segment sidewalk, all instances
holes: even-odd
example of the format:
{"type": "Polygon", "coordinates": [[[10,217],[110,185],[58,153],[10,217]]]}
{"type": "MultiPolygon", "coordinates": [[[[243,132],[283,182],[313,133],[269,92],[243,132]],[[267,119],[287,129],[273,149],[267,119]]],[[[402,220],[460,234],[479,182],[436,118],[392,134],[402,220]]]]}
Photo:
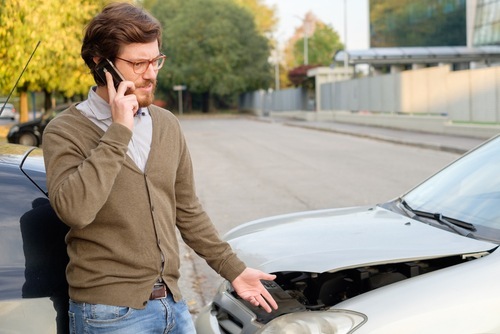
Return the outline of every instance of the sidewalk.
{"type": "Polygon", "coordinates": [[[435,134],[422,132],[386,128],[353,124],[342,123],[331,121],[306,121],[287,119],[271,119],[263,117],[262,120],[281,122],[286,125],[324,131],[329,131],[344,134],[368,138],[430,149],[462,154],[484,142],[486,140],[476,138],[461,136],[435,134]]]}

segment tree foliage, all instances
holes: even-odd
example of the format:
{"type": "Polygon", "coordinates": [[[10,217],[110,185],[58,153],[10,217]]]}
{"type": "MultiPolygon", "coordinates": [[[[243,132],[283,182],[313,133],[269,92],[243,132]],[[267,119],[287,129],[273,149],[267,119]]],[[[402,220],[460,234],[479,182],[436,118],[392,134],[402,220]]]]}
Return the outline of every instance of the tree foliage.
{"type": "Polygon", "coordinates": [[[234,0],[236,4],[237,4],[248,10],[254,18],[257,29],[261,34],[269,34],[274,30],[277,23],[276,11],[275,7],[269,7],[264,4],[262,0],[234,0]]]}
{"type": "Polygon", "coordinates": [[[301,65],[293,69],[288,72],[288,78],[293,85],[297,87],[302,86],[307,83],[308,76],[307,73],[310,69],[312,69],[319,66],[316,65],[301,65]]]}
{"type": "MultiPolygon", "coordinates": [[[[307,39],[308,47],[308,64],[328,66],[332,63],[332,58],[336,51],[344,49],[344,47],[337,32],[332,28],[324,23],[318,22],[314,33],[307,39]]],[[[293,52],[294,58],[297,66],[304,63],[304,38],[300,38],[295,42],[293,52]]]]}
{"type": "Polygon", "coordinates": [[[36,0],[32,1],[18,0],[3,0],[0,12],[0,93],[4,94],[11,89],[38,41],[41,43],[26,71],[19,81],[19,88],[23,90],[46,91],[50,92],[55,91],[63,92],[66,96],[70,96],[87,91],[92,79],[80,57],[80,50],[84,26],[100,8],[103,1],[65,0],[64,5],[58,0],[36,0]]]}
{"type": "Polygon", "coordinates": [[[159,79],[159,87],[168,90],[173,86],[181,84],[186,85],[191,92],[214,94],[221,96],[262,88],[267,88],[272,79],[268,58],[270,53],[267,39],[259,33],[249,12],[236,5],[232,0],[164,0],[156,3],[152,10],[163,26],[163,50],[168,56],[167,64],[160,74],[159,79]]]}
{"type": "MultiPolygon", "coordinates": [[[[262,4],[261,0],[136,0],[161,21],[164,29],[164,50],[169,59],[159,78],[160,85],[169,89],[176,84],[186,84],[191,91],[223,95],[260,88],[266,88],[272,79],[267,59],[269,54],[268,40],[263,36],[275,25],[274,11],[262,4]]],[[[111,0],[31,0],[0,0],[0,95],[5,95],[11,90],[36,44],[40,40],[40,45],[18,85],[18,91],[21,96],[28,91],[58,92],[70,97],[76,94],[85,94],[94,81],[80,56],[81,43],[85,25],[111,0]]]]}

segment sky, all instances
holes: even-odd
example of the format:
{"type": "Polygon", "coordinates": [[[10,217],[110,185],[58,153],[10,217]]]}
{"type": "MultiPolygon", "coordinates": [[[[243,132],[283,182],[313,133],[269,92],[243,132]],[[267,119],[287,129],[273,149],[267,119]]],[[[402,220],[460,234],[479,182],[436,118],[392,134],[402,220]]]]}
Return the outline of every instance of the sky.
{"type": "Polygon", "coordinates": [[[278,27],[276,31],[276,38],[283,43],[292,36],[296,28],[302,24],[302,20],[307,12],[310,11],[321,21],[331,26],[334,30],[338,32],[343,44],[347,40],[347,50],[360,50],[369,48],[369,23],[368,4],[369,0],[263,0],[263,3],[269,6],[275,6],[278,19],[278,27]],[[347,24],[345,30],[345,21],[347,24]],[[343,16],[346,16],[346,21],[343,16]],[[347,30],[347,37],[345,33],[347,30]]]}

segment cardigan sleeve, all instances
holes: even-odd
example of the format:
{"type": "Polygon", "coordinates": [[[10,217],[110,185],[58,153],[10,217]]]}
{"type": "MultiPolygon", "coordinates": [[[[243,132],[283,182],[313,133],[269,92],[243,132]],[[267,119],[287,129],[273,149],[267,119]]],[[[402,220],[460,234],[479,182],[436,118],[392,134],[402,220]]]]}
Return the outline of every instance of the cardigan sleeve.
{"type": "Polygon", "coordinates": [[[191,248],[208,263],[208,265],[220,275],[230,281],[233,281],[246,267],[233,251],[228,243],[219,238],[219,234],[208,215],[204,210],[196,194],[192,164],[189,152],[184,137],[181,132],[180,138],[181,144],[180,156],[176,182],[176,209],[177,225],[183,239],[186,243],[191,248]]]}
{"type": "Polygon", "coordinates": [[[132,133],[128,128],[119,124],[113,123],[94,145],[94,147],[89,147],[89,132],[94,131],[88,124],[88,120],[84,119],[74,108],[60,115],[50,122],[44,132],[43,139],[43,147],[49,195],[52,206],[59,217],[69,226],[77,229],[85,227],[92,222],[106,201],[114,183],[115,178],[122,168],[132,133]]]}

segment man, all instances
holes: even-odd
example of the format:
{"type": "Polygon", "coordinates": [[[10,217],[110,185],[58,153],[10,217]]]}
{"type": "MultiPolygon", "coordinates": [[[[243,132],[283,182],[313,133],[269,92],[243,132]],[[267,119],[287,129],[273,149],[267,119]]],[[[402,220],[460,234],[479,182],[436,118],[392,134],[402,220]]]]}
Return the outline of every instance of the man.
{"type": "Polygon", "coordinates": [[[82,56],[96,80],[97,86],[90,89],[88,99],[71,107],[49,123],[44,132],[44,153],[50,201],[57,214],[71,228],[65,239],[70,260],[66,271],[70,300],[70,329],[73,333],[193,333],[194,329],[190,314],[178,287],[180,258],[176,234],[176,227],[184,241],[221,275],[232,282],[236,292],[247,301],[270,312],[278,306],[259,280],[271,280],[276,277],[245,266],[233,252],[228,244],[220,240],[216,230],[196,197],[190,156],[178,122],[171,113],[152,104],[158,71],[166,58],[161,53],[161,27],[157,20],[141,9],[126,3],[115,3],[109,5],[89,23],[86,29],[82,47],[82,56]],[[115,89],[110,67],[105,72],[99,70],[109,60],[124,78],[115,89]]]}

